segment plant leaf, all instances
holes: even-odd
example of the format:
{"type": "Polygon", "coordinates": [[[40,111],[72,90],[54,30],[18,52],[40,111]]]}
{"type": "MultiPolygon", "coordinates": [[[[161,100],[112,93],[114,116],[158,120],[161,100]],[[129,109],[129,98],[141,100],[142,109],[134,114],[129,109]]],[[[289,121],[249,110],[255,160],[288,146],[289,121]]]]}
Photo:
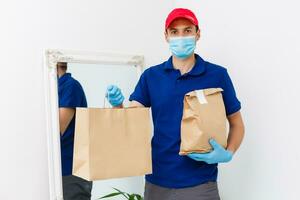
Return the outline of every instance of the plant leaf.
{"type": "Polygon", "coordinates": [[[122,194],[126,199],[129,199],[130,198],[130,194],[127,193],[120,190],[116,188],[112,188],[122,194]]]}
{"type": "Polygon", "coordinates": [[[131,200],[144,200],[144,199],[141,195],[134,193],[130,194],[122,191],[116,188],[112,188],[118,192],[116,192],[112,193],[99,198],[97,199],[101,199],[108,198],[120,195],[124,196],[126,199],[131,200]]]}
{"type": "Polygon", "coordinates": [[[97,199],[102,199],[111,197],[123,194],[119,192],[114,192],[116,193],[112,193],[99,198],[97,199]]]}
{"type": "Polygon", "coordinates": [[[137,200],[143,200],[143,197],[141,195],[137,194],[136,195],[137,200]]]}
{"type": "Polygon", "coordinates": [[[135,196],[137,200],[143,200],[143,197],[141,195],[137,194],[133,194],[134,196],[134,198],[135,196]]]}
{"type": "Polygon", "coordinates": [[[132,194],[130,195],[128,200],[135,200],[135,196],[136,195],[132,194]]]}

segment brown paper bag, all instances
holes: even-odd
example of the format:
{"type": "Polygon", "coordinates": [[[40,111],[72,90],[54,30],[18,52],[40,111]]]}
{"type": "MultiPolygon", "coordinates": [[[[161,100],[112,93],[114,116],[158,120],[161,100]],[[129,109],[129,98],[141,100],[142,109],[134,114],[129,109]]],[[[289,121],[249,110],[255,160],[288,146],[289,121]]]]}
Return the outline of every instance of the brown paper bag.
{"type": "Polygon", "coordinates": [[[209,89],[197,90],[193,91],[186,94],[184,98],[184,102],[183,115],[181,123],[181,138],[180,155],[186,155],[193,152],[200,153],[210,152],[212,148],[208,142],[210,138],[214,139],[221,145],[225,148],[227,145],[227,140],[226,113],[221,91],[224,91],[220,88],[207,88],[209,89]]]}
{"type": "Polygon", "coordinates": [[[152,173],[151,148],[151,128],[150,123],[149,108],[126,108],[122,109],[96,108],[76,108],[76,121],[74,143],[73,174],[90,181],[95,180],[133,176],[137,176],[152,173]]]}

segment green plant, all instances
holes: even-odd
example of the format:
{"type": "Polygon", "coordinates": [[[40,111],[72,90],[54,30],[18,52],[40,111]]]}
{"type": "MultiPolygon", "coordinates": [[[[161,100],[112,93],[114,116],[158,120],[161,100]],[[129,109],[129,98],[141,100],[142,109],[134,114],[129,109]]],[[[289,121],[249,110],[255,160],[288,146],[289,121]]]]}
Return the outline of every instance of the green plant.
{"type": "Polygon", "coordinates": [[[114,192],[99,198],[100,199],[108,198],[116,196],[121,195],[125,198],[129,200],[143,200],[143,197],[141,195],[133,193],[134,194],[130,194],[122,191],[116,188],[112,188],[117,191],[115,192],[114,192]]]}

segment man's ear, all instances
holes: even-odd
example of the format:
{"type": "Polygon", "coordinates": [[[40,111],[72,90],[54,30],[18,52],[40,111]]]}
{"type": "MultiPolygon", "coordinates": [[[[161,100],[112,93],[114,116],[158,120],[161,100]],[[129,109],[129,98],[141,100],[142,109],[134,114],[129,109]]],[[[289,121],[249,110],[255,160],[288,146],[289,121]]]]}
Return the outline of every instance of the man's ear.
{"type": "Polygon", "coordinates": [[[168,38],[168,34],[166,29],[164,33],[166,42],[169,42],[168,38]]]}
{"type": "Polygon", "coordinates": [[[198,29],[196,35],[196,41],[198,41],[200,39],[201,33],[200,29],[198,29]]]}

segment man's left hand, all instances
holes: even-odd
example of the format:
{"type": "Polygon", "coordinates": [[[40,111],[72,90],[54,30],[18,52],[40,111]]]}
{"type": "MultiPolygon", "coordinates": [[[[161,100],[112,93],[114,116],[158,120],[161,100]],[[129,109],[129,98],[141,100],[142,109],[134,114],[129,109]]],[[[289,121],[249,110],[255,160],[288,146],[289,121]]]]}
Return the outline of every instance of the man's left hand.
{"type": "Polygon", "coordinates": [[[197,161],[203,161],[209,164],[221,163],[225,163],[230,161],[231,160],[233,156],[233,152],[230,151],[225,149],[213,139],[210,139],[209,142],[213,148],[213,151],[212,151],[208,153],[191,153],[187,155],[189,157],[197,161]]]}

